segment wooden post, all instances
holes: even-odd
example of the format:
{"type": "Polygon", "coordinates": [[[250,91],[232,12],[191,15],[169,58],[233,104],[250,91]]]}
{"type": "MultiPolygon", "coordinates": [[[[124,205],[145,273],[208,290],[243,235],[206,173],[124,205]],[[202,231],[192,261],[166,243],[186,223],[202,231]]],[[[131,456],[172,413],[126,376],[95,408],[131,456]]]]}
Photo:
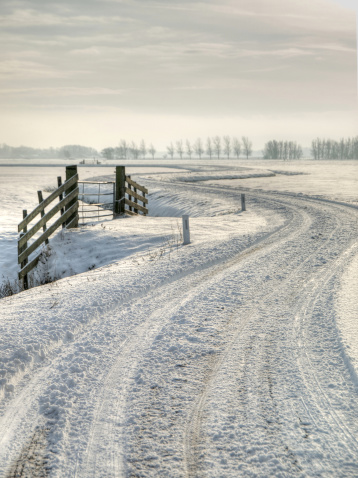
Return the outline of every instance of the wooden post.
{"type": "MultiPolygon", "coordinates": [[[[146,193],[143,191],[141,191],[142,194],[144,198],[146,197],[146,193]]],[[[143,204],[143,207],[147,208],[147,206],[145,202],[141,203],[143,204]]],[[[142,214],[146,216],[146,213],[144,213],[142,214]]]]}
{"type": "MultiPolygon", "coordinates": [[[[28,289],[28,278],[27,273],[23,278],[23,289],[26,290],[28,289]]],[[[27,247],[27,242],[21,247],[20,247],[18,251],[20,255],[23,251],[25,251],[27,247]]],[[[21,269],[26,266],[28,262],[28,258],[27,258],[20,264],[21,269]]],[[[25,226],[23,230],[23,233],[20,234],[20,239],[27,231],[27,226],[25,226]]],[[[23,219],[25,219],[27,215],[27,210],[23,210],[23,219]]]]}
{"type": "MultiPolygon", "coordinates": [[[[132,201],[132,197],[129,193],[128,197],[129,201],[132,201]]],[[[131,184],[128,183],[128,189],[130,189],[131,191],[132,187],[131,184]]],[[[132,209],[132,206],[129,206],[129,210],[132,211],[133,207],[132,209]]],[[[131,178],[130,174],[129,176],[128,174],[128,178],[131,178]]]]}
{"type": "Polygon", "coordinates": [[[241,194],[241,209],[242,211],[246,211],[246,205],[245,198],[245,194],[241,194]]]}
{"type": "Polygon", "coordinates": [[[190,243],[190,238],[189,221],[189,217],[188,215],[184,215],[182,216],[183,228],[183,245],[186,245],[190,243]]]}
{"type": "MultiPolygon", "coordinates": [[[[57,181],[58,187],[61,187],[62,183],[62,179],[60,175],[58,178],[57,176],[57,181]]],[[[63,197],[63,196],[62,192],[59,196],[59,202],[62,201],[63,197]]],[[[64,208],[61,208],[60,215],[61,213],[61,216],[64,214],[65,210],[64,208]]],[[[62,226],[62,228],[65,228],[65,223],[63,223],[62,226]]]]}
{"type": "Polygon", "coordinates": [[[116,212],[116,199],[115,201],[116,195],[116,186],[114,182],[113,185],[113,219],[115,218],[116,212]]]}
{"type": "MultiPolygon", "coordinates": [[[[70,180],[69,179],[77,174],[77,165],[72,165],[70,166],[66,166],[66,181],[70,180]]],[[[77,196],[65,206],[66,211],[77,202],[78,202],[78,196],[77,196]]],[[[65,194],[67,195],[72,192],[72,191],[78,187],[78,183],[76,181],[76,183],[66,190],[65,194]]],[[[66,220],[66,225],[70,224],[76,217],[76,215],[78,219],[78,214],[76,211],[76,213],[69,217],[67,221],[66,220]]],[[[78,227],[78,220],[73,223],[72,227],[78,227]]]]}
{"type": "MultiPolygon", "coordinates": [[[[42,191],[37,191],[38,195],[39,204],[41,204],[43,202],[43,198],[42,191]]],[[[41,216],[42,218],[45,214],[44,208],[41,212],[41,216]]],[[[43,232],[45,232],[47,228],[45,223],[43,226],[43,232]]],[[[45,241],[46,246],[48,243],[49,245],[49,241],[47,238],[45,241]]]]}
{"type": "MultiPolygon", "coordinates": [[[[138,203],[138,200],[135,196],[134,198],[134,202],[137,203],[138,203]]],[[[138,209],[134,208],[134,211],[137,215],[138,213],[138,209]]],[[[137,193],[137,188],[134,187],[134,192],[137,193]]]]}
{"type": "Polygon", "coordinates": [[[125,205],[124,201],[125,195],[125,167],[123,166],[116,166],[116,177],[115,200],[115,205],[116,203],[115,210],[116,214],[123,214],[125,210],[125,205]]]}

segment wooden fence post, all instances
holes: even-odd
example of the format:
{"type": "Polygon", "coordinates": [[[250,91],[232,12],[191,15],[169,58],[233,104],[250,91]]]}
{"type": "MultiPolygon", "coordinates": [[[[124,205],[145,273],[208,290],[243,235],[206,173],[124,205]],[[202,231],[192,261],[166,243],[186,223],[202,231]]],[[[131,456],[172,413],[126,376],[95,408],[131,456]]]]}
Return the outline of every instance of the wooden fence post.
{"type": "MultiPolygon", "coordinates": [[[[134,212],[137,214],[139,213],[138,209],[134,208],[134,212]]],[[[135,196],[134,198],[134,202],[137,203],[138,203],[138,200],[135,196]]],[[[135,193],[137,193],[137,188],[135,187],[133,188],[135,193]]],[[[145,206],[143,202],[144,208],[145,206]]]]}
{"type": "Polygon", "coordinates": [[[241,194],[241,209],[242,211],[246,211],[246,205],[245,198],[245,194],[241,194]]]}
{"type": "MultiPolygon", "coordinates": [[[[58,188],[62,186],[62,179],[60,175],[57,179],[58,188]]],[[[61,208],[60,215],[61,213],[61,217],[64,214],[65,210],[64,208],[61,208]]],[[[63,197],[63,196],[62,192],[59,196],[59,202],[62,201],[63,197]]],[[[62,228],[65,228],[65,223],[63,223],[62,226],[62,228]]]]}
{"type": "Polygon", "coordinates": [[[116,171],[115,204],[116,204],[115,209],[116,214],[123,214],[125,211],[125,204],[124,200],[125,196],[125,167],[123,166],[116,166],[116,171]]]}
{"type": "MultiPolygon", "coordinates": [[[[66,166],[66,181],[67,181],[77,174],[77,165],[73,165],[69,166],[66,166]]],[[[77,196],[64,207],[66,211],[75,204],[78,200],[78,196],[77,196]]],[[[70,224],[76,217],[76,215],[78,219],[78,213],[76,210],[76,213],[70,216],[66,222],[66,226],[70,224]]],[[[70,194],[72,191],[78,187],[78,183],[76,181],[76,183],[66,190],[66,195],[70,194]]],[[[71,227],[78,227],[78,220],[73,223],[71,227]]]]}
{"type": "MultiPolygon", "coordinates": [[[[28,289],[28,278],[27,273],[23,278],[23,289],[26,290],[28,289]]],[[[19,251],[19,254],[26,250],[27,246],[27,241],[23,246],[19,248],[18,253],[19,251]]],[[[28,258],[26,258],[21,264],[21,269],[26,266],[28,262],[28,258]]],[[[20,234],[20,239],[27,231],[27,227],[26,225],[23,229],[23,233],[20,234]]],[[[25,219],[27,215],[27,210],[23,210],[23,219],[25,219]]]]}
{"type": "MultiPolygon", "coordinates": [[[[146,204],[147,203],[143,202],[142,201],[143,207],[147,208],[146,204]]],[[[146,193],[144,192],[142,192],[143,197],[145,198],[146,197],[146,193]]],[[[146,213],[144,213],[144,216],[146,216],[146,213]]]]}
{"type": "MultiPolygon", "coordinates": [[[[43,198],[42,191],[37,191],[38,195],[39,203],[40,205],[43,201],[43,198]]],[[[43,208],[41,212],[41,216],[42,218],[45,214],[45,212],[43,208]]],[[[43,226],[43,232],[47,231],[46,230],[46,222],[43,226]]],[[[46,245],[48,245],[50,240],[46,239],[45,242],[46,245]]]]}
{"type": "MultiPolygon", "coordinates": [[[[132,197],[129,193],[128,196],[129,201],[132,201],[132,197]]],[[[128,184],[128,189],[131,190],[132,188],[131,184],[128,184]]],[[[129,210],[132,211],[133,207],[132,209],[132,206],[129,206],[129,210]]],[[[131,177],[129,174],[128,176],[129,180],[131,177]]]]}

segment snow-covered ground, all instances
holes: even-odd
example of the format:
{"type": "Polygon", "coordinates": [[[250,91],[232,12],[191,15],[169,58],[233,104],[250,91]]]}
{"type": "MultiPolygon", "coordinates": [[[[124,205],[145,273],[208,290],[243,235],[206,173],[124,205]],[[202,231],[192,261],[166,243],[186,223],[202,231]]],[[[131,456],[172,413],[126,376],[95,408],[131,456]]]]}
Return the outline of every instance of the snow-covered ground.
{"type": "MultiPolygon", "coordinates": [[[[129,170],[133,177],[148,187],[151,217],[129,217],[91,224],[78,230],[62,231],[50,240],[48,259],[40,266],[41,272],[63,279],[1,300],[0,317],[0,476],[106,477],[113,476],[227,477],[248,476],[358,476],[358,313],[357,168],[356,163],[237,161],[174,161],[169,169],[159,160],[129,170]],[[191,245],[182,246],[180,215],[190,214],[191,245]],[[240,211],[240,193],[246,191],[247,212],[240,211]]],[[[36,190],[56,182],[56,176],[65,174],[56,167],[26,169],[21,180],[16,172],[0,166],[1,198],[0,266],[9,276],[17,272],[10,260],[12,248],[16,251],[16,226],[23,207],[36,206],[36,190]]],[[[109,168],[79,168],[81,179],[110,176],[109,168]]]]}

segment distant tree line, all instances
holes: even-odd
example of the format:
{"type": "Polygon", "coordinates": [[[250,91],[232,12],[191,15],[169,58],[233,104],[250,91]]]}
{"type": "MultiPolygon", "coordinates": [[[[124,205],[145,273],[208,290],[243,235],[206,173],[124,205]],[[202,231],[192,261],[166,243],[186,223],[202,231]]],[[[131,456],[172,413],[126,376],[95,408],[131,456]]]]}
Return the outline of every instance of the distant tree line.
{"type": "Polygon", "coordinates": [[[300,159],[302,158],[303,152],[302,147],[294,141],[281,141],[273,140],[266,143],[264,149],[263,153],[264,159],[281,159],[285,160],[300,159]]]}
{"type": "MultiPolygon", "coordinates": [[[[233,156],[237,158],[242,154],[248,158],[252,155],[252,142],[246,137],[242,137],[242,143],[238,138],[227,136],[216,136],[214,137],[208,137],[205,143],[200,137],[191,143],[188,139],[171,142],[166,148],[168,156],[172,159],[176,156],[180,158],[187,157],[191,159],[194,155],[201,159],[205,153],[209,158],[216,157],[219,159],[223,156],[229,158],[233,156]]],[[[133,141],[129,141],[122,139],[117,147],[109,147],[105,148],[101,151],[101,155],[107,159],[131,159],[145,158],[149,154],[153,159],[157,151],[151,143],[148,148],[144,140],[137,144],[133,141]]]]}
{"type": "Polygon", "coordinates": [[[246,137],[242,136],[242,143],[237,137],[223,136],[224,137],[217,136],[212,137],[208,137],[205,142],[200,138],[191,143],[189,140],[179,140],[174,143],[172,141],[167,147],[167,154],[173,159],[175,155],[179,156],[181,159],[184,156],[191,158],[193,154],[200,158],[205,154],[210,158],[215,157],[219,159],[223,156],[229,159],[232,156],[239,158],[242,153],[248,159],[252,154],[252,142],[246,137]]]}
{"type": "MultiPolygon", "coordinates": [[[[131,159],[146,158],[148,155],[154,159],[157,151],[151,142],[148,147],[144,139],[138,143],[121,139],[118,146],[105,148],[99,153],[95,148],[78,145],[67,145],[57,148],[33,148],[25,146],[13,147],[6,144],[0,144],[0,159],[14,159],[18,158],[31,159],[56,159],[89,158],[102,156],[107,159],[131,159]]],[[[242,136],[241,140],[236,137],[226,136],[207,137],[205,141],[199,138],[192,142],[181,139],[170,143],[166,148],[167,155],[171,158],[177,157],[181,158],[186,157],[191,159],[194,155],[199,158],[206,157],[219,159],[223,157],[229,158],[233,157],[238,158],[242,156],[248,158],[253,155],[252,143],[247,136],[242,136]]],[[[335,141],[337,140],[316,138],[312,141],[311,150],[313,159],[358,159],[358,136],[335,141]]],[[[303,155],[302,147],[296,142],[271,140],[265,144],[262,156],[266,159],[280,159],[284,160],[301,159],[303,155]]]]}
{"type": "Polygon", "coordinates": [[[101,155],[105,158],[109,160],[114,159],[138,159],[139,157],[146,158],[147,154],[151,155],[153,159],[157,151],[151,143],[148,148],[144,140],[141,140],[138,146],[134,141],[129,142],[123,138],[120,142],[118,147],[109,147],[105,148],[101,151],[101,155]]]}
{"type": "Polygon", "coordinates": [[[314,159],[337,159],[341,160],[346,159],[358,159],[358,136],[353,138],[343,138],[339,141],[334,140],[330,139],[322,139],[318,138],[312,141],[311,153],[314,159]]]}
{"type": "Polygon", "coordinates": [[[27,159],[66,159],[82,157],[85,158],[97,156],[98,158],[98,153],[94,148],[78,145],[66,145],[59,148],[47,148],[43,149],[37,148],[33,148],[25,146],[13,147],[6,144],[0,144],[0,158],[7,159],[16,159],[20,158],[27,159]]]}

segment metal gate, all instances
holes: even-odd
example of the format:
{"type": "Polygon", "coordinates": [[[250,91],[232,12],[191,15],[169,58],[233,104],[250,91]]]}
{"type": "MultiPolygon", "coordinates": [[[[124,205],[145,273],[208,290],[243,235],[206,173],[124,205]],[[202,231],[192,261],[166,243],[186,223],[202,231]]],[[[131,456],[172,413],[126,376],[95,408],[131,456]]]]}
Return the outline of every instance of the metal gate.
{"type": "Polygon", "coordinates": [[[79,215],[79,224],[84,225],[94,221],[99,221],[110,216],[113,218],[115,213],[115,181],[78,181],[79,191],[79,207],[78,211],[79,215]]]}

